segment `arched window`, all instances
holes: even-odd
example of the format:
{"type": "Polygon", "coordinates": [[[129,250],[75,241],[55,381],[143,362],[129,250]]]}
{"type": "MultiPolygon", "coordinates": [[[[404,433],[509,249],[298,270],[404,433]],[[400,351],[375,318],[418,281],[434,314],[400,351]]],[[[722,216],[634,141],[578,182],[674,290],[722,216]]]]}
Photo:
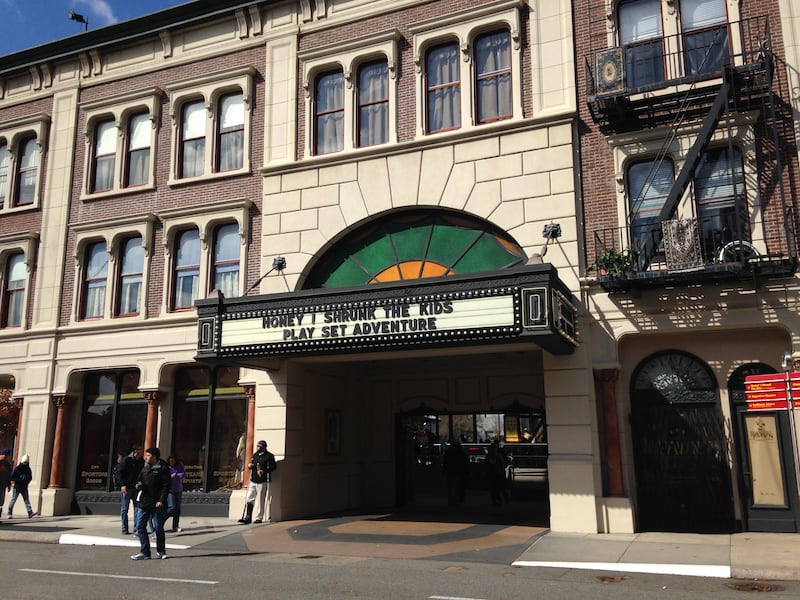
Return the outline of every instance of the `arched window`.
{"type": "Polygon", "coordinates": [[[117,129],[114,119],[99,122],[95,129],[95,135],[94,154],[91,191],[96,192],[110,190],[114,186],[115,161],[117,142],[117,129]]]}
{"type": "Polygon", "coordinates": [[[426,54],[427,123],[426,128],[428,133],[432,133],[459,128],[461,124],[461,97],[459,51],[457,42],[431,48],[426,54]]]}
{"type": "Polygon", "coordinates": [[[510,34],[506,31],[501,31],[479,36],[475,42],[475,86],[477,113],[477,123],[486,123],[509,118],[513,115],[512,80],[510,40],[510,34]]]}
{"type": "Polygon", "coordinates": [[[366,64],[360,66],[358,72],[358,146],[363,147],[386,143],[388,139],[389,123],[389,98],[388,65],[386,59],[366,64]]]}
{"type": "Polygon", "coordinates": [[[315,154],[325,154],[342,150],[344,146],[344,77],[341,70],[320,75],[316,80],[314,109],[315,117],[314,139],[315,154]]]}
{"type": "Polygon", "coordinates": [[[2,319],[0,323],[3,327],[19,327],[22,323],[24,307],[24,295],[26,279],[26,267],[24,261],[24,254],[16,253],[9,256],[6,266],[3,284],[2,309],[2,319]]]}
{"type": "Polygon", "coordinates": [[[80,316],[84,319],[102,318],[104,314],[105,298],[107,285],[108,267],[108,255],[105,241],[89,244],[86,250],[84,271],[82,312],[80,316]]]}
{"type": "Polygon", "coordinates": [[[218,127],[218,137],[216,147],[216,163],[218,171],[227,171],[241,169],[243,165],[245,116],[243,95],[240,93],[227,95],[221,98],[219,106],[218,127]]]}
{"type": "Polygon", "coordinates": [[[16,205],[26,205],[34,203],[36,195],[36,189],[38,170],[38,147],[36,138],[29,138],[20,143],[19,153],[20,157],[17,167],[17,178],[16,205]]]}
{"type": "Polygon", "coordinates": [[[152,127],[149,113],[139,113],[130,118],[128,126],[126,161],[125,167],[126,173],[126,187],[132,187],[146,184],[149,180],[151,135],[152,127]]]}
{"type": "Polygon", "coordinates": [[[191,308],[198,294],[199,289],[200,263],[200,246],[199,231],[195,228],[178,233],[175,243],[174,285],[173,308],[178,309],[191,308]]]}
{"type": "Polygon", "coordinates": [[[182,109],[181,132],[181,154],[180,162],[181,166],[180,177],[185,178],[199,176],[204,173],[205,156],[206,118],[205,103],[201,100],[185,104],[182,109]]]}
{"type": "Polygon", "coordinates": [[[141,237],[137,236],[126,239],[122,244],[119,261],[119,271],[117,289],[117,315],[134,315],[140,313],[140,307],[143,275],[144,253],[141,237]]]}
{"type": "Polygon", "coordinates": [[[217,227],[215,234],[215,241],[213,261],[213,287],[222,292],[225,297],[239,296],[239,275],[240,245],[239,227],[237,223],[232,223],[217,227]]]}

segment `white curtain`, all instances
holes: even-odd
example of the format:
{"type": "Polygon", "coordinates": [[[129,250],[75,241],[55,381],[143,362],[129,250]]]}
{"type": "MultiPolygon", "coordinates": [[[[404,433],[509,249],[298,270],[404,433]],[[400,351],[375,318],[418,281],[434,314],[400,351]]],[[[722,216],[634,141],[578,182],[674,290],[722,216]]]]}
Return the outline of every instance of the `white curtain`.
{"type": "Polygon", "coordinates": [[[107,282],[108,264],[108,255],[105,242],[98,242],[90,246],[88,250],[85,274],[85,291],[83,317],[87,318],[102,317],[104,313],[104,305],[107,282]]]}
{"type": "Polygon", "coordinates": [[[233,223],[218,227],[217,232],[214,259],[214,287],[221,291],[225,297],[239,296],[239,254],[240,246],[239,239],[238,224],[233,223]]]}
{"type": "Polygon", "coordinates": [[[21,326],[22,321],[24,290],[26,275],[26,270],[23,254],[16,254],[10,257],[8,268],[8,280],[6,286],[8,295],[7,306],[7,314],[5,320],[5,325],[9,327],[21,326]]]}
{"type": "Polygon", "coordinates": [[[206,110],[203,101],[185,105],[184,110],[182,129],[182,177],[192,177],[202,175],[204,171],[205,154],[206,110]]]}
{"type": "Polygon", "coordinates": [[[478,92],[478,123],[510,117],[512,112],[510,40],[508,32],[501,32],[481,37],[477,40],[475,48],[478,92]]]}
{"type": "Polygon", "coordinates": [[[135,115],[131,118],[129,132],[128,178],[127,185],[132,186],[146,184],[149,178],[150,147],[152,127],[150,123],[150,117],[148,113],[135,115]]]}
{"type": "Polygon", "coordinates": [[[36,180],[38,169],[38,150],[35,138],[30,138],[22,145],[20,162],[18,171],[19,179],[19,188],[17,200],[19,204],[32,204],[35,198],[36,180]]]}
{"type": "Polygon", "coordinates": [[[427,55],[426,65],[427,85],[427,109],[428,131],[433,132],[460,127],[461,123],[460,104],[460,73],[459,52],[457,43],[433,49],[427,55]]]}
{"type": "Polygon", "coordinates": [[[620,6],[619,21],[621,44],[626,45],[651,39],[662,36],[661,9],[661,0],[639,0],[635,2],[625,2],[620,6]]]}
{"type": "Polygon", "coordinates": [[[726,11],[725,0],[681,0],[681,19],[684,31],[709,27],[727,22],[727,15],[726,11]]]}
{"type": "Polygon", "coordinates": [[[344,130],[344,78],[342,72],[322,75],[317,81],[316,90],[316,141],[315,146],[317,155],[343,150],[344,130]]]}
{"type": "Polygon", "coordinates": [[[138,314],[140,305],[144,253],[141,236],[127,239],[123,247],[120,275],[119,305],[118,314],[138,314]]]}
{"type": "Polygon", "coordinates": [[[0,145],[0,208],[4,207],[5,200],[7,196],[8,170],[9,162],[9,153],[7,145],[0,145]]]}
{"type": "Polygon", "coordinates": [[[94,176],[93,191],[109,190],[113,188],[113,181],[115,165],[115,161],[117,137],[117,130],[114,121],[106,121],[98,124],[96,129],[95,150],[95,169],[94,176]]]}
{"type": "Polygon", "coordinates": [[[359,146],[361,147],[385,143],[388,141],[388,67],[386,61],[363,66],[359,71],[359,146]]]}
{"type": "Polygon", "coordinates": [[[191,307],[198,294],[199,286],[200,243],[198,230],[189,230],[180,234],[177,245],[175,283],[174,308],[182,308],[191,307]]]}
{"type": "Polygon", "coordinates": [[[244,106],[242,94],[237,94],[224,97],[220,107],[220,129],[219,170],[223,171],[239,169],[243,167],[244,125],[244,106]]]}

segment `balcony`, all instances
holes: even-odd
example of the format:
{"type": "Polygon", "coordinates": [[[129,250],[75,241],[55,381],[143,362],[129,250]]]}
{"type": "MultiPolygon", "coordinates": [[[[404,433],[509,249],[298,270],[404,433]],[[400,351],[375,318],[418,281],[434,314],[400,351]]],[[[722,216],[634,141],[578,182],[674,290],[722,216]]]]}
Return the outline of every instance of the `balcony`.
{"type": "Polygon", "coordinates": [[[748,226],[738,221],[735,214],[721,214],[702,221],[695,219],[677,219],[633,227],[600,229],[593,233],[594,253],[591,270],[596,274],[598,283],[607,291],[638,291],[645,288],[736,282],[748,283],[756,287],[766,280],[790,277],[796,273],[798,258],[798,236],[793,213],[789,210],[780,220],[759,222],[758,229],[769,234],[761,237],[753,237],[748,226]],[[649,260],[636,249],[644,246],[655,247],[656,253],[649,260]]]}
{"type": "Polygon", "coordinates": [[[702,115],[706,107],[712,103],[725,75],[729,80],[737,110],[745,110],[759,105],[770,92],[772,84],[773,62],[768,21],[766,17],[756,17],[751,19],[678,35],[662,37],[622,47],[613,47],[594,50],[585,57],[587,103],[593,118],[601,127],[624,130],[669,123],[677,110],[689,117],[702,115]]]}

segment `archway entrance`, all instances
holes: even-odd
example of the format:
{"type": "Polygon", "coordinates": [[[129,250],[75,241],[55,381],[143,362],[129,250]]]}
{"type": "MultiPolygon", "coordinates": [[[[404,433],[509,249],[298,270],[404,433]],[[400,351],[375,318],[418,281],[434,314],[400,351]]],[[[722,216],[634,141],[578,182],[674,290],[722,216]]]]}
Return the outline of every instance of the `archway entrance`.
{"type": "Polygon", "coordinates": [[[676,351],[667,351],[651,355],[636,368],[631,383],[631,419],[637,492],[638,526],[641,531],[711,532],[732,532],[734,525],[730,473],[728,463],[728,447],[716,384],[712,373],[704,363],[690,354],[676,351]]]}

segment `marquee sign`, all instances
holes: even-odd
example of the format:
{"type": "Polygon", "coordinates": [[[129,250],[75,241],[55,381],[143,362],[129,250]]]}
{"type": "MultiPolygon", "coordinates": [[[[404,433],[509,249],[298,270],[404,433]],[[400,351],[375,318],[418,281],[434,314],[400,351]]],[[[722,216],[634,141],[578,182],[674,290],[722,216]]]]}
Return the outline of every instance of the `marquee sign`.
{"type": "Polygon", "coordinates": [[[379,351],[427,347],[525,341],[534,342],[556,354],[570,353],[577,343],[577,310],[569,292],[556,276],[550,265],[538,265],[469,277],[461,276],[393,283],[358,288],[310,290],[284,294],[198,301],[198,359],[241,359],[242,364],[257,364],[257,359],[308,355],[379,351]]]}

